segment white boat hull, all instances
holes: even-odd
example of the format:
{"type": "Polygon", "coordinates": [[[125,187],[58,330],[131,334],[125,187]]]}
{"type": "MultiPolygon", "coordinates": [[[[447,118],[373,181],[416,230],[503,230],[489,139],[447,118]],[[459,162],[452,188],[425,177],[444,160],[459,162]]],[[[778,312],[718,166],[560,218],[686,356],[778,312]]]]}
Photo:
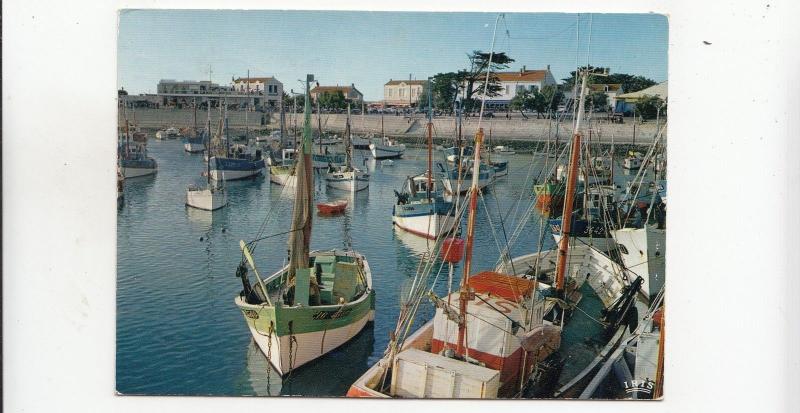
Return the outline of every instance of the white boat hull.
{"type": "Polygon", "coordinates": [[[155,174],[157,172],[157,168],[139,168],[121,167],[120,170],[124,178],[128,179],[129,178],[133,178],[155,174]]]}
{"type": "Polygon", "coordinates": [[[225,170],[227,171],[219,170],[212,170],[210,171],[212,179],[218,181],[226,181],[242,179],[251,177],[259,175],[261,173],[261,169],[247,170],[225,170]]]}
{"type": "Polygon", "coordinates": [[[457,222],[455,216],[432,214],[430,215],[424,215],[407,217],[399,216],[393,216],[393,223],[399,228],[415,235],[431,239],[435,239],[441,234],[451,232],[457,222]]]}
{"type": "Polygon", "coordinates": [[[188,190],[186,194],[186,205],[194,208],[211,211],[221,208],[227,205],[227,194],[224,189],[220,190],[200,189],[188,190]]]}
{"type": "Polygon", "coordinates": [[[296,176],[288,174],[270,174],[270,181],[276,184],[283,186],[292,187],[290,188],[296,187],[296,176]]]}
{"type": "Polygon", "coordinates": [[[370,150],[372,155],[374,159],[386,159],[399,158],[403,156],[405,149],[405,145],[402,144],[389,146],[370,144],[370,150]]]}
{"type": "MultiPolygon", "coordinates": [[[[577,244],[589,246],[593,247],[599,251],[606,252],[616,247],[616,243],[613,238],[594,237],[590,238],[586,237],[574,237],[571,241],[571,245],[573,246],[577,244]]],[[[561,234],[552,234],[556,244],[559,244],[561,238],[561,234]]]]}
{"type": "MultiPolygon", "coordinates": [[[[292,369],[296,369],[314,360],[346,343],[358,334],[368,322],[374,319],[374,310],[370,310],[359,320],[351,324],[338,328],[293,335],[296,341],[292,345],[292,369]]],[[[255,341],[265,356],[268,355],[270,362],[281,376],[289,372],[289,346],[290,336],[279,336],[274,333],[271,337],[262,331],[256,331],[253,323],[249,321],[248,326],[255,341]]]]}
{"type": "MultiPolygon", "coordinates": [[[[442,182],[444,187],[445,192],[449,194],[455,194],[457,191],[457,184],[455,180],[451,180],[447,178],[442,178],[442,182]]],[[[488,178],[478,180],[478,189],[482,190],[486,187],[493,181],[494,175],[490,174],[488,178]]],[[[467,180],[462,183],[460,189],[460,194],[464,194],[470,189],[471,185],[471,180],[467,180]]]]}
{"type": "Polygon", "coordinates": [[[199,153],[205,151],[205,145],[201,143],[188,143],[188,142],[184,144],[184,149],[186,152],[193,153],[199,153]]]}
{"type": "Polygon", "coordinates": [[[357,192],[368,188],[369,184],[369,175],[359,171],[351,172],[339,172],[327,173],[325,178],[327,186],[331,188],[344,191],[357,192]]]}

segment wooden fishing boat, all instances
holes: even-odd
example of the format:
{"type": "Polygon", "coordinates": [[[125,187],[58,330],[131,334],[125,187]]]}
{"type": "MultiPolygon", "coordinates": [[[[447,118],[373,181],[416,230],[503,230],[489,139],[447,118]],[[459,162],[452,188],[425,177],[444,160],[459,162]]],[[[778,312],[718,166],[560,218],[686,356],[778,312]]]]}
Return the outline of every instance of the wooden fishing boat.
{"type": "Polygon", "coordinates": [[[340,190],[352,192],[357,192],[368,188],[370,175],[364,171],[353,166],[353,160],[352,153],[353,149],[351,140],[350,113],[350,107],[348,103],[348,115],[344,137],[345,151],[345,160],[343,165],[338,165],[328,164],[328,169],[325,178],[328,187],[340,190]]]}
{"type": "MultiPolygon", "coordinates": [[[[435,239],[454,230],[457,226],[458,222],[453,204],[442,197],[437,180],[432,173],[432,149],[433,145],[432,130],[432,109],[429,109],[427,128],[427,170],[421,174],[406,179],[402,192],[395,191],[397,201],[393,209],[392,221],[395,226],[416,235],[430,239],[435,239]]],[[[429,90],[429,103],[431,98],[429,90]]]]}
{"type": "Polygon", "coordinates": [[[348,200],[339,200],[334,202],[318,203],[317,208],[320,214],[330,215],[337,214],[344,212],[348,204],[348,200]]]}
{"type": "Polygon", "coordinates": [[[262,280],[251,253],[259,239],[248,243],[240,241],[243,258],[235,273],[241,280],[243,288],[233,301],[241,312],[254,340],[278,373],[282,376],[317,359],[355,337],[374,316],[375,296],[369,264],[363,255],[354,251],[331,250],[327,251],[310,251],[313,217],[313,171],[311,162],[312,138],[310,125],[311,113],[309,90],[314,75],[308,75],[306,80],[305,125],[302,142],[295,167],[297,183],[289,237],[289,264],[262,280]],[[252,270],[257,282],[251,283],[248,274],[252,270]]]}

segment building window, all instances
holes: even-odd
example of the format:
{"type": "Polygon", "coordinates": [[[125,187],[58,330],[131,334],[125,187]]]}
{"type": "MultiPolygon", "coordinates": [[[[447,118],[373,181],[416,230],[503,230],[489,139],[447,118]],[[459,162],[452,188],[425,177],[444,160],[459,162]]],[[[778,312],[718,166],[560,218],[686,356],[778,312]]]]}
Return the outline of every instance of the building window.
{"type": "Polygon", "coordinates": [[[523,85],[517,85],[516,90],[516,94],[521,94],[525,92],[525,86],[523,85]]]}
{"type": "Polygon", "coordinates": [[[405,89],[400,89],[399,93],[399,97],[401,97],[401,98],[405,96],[405,89]]]}

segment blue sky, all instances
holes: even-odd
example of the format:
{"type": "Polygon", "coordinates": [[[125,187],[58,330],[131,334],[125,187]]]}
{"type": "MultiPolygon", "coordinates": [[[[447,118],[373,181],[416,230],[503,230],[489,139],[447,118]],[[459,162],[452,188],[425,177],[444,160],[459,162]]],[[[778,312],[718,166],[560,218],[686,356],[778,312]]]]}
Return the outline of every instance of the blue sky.
{"type": "MultiPolygon", "coordinates": [[[[473,50],[489,50],[496,13],[303,11],[251,10],[127,10],[120,13],[118,47],[118,85],[133,93],[154,93],[159,79],[208,80],[210,65],[212,81],[227,85],[233,77],[246,76],[249,68],[251,76],[274,76],[284,83],[285,90],[301,88],[297,81],[306,73],[314,73],[322,85],[348,85],[353,82],[369,101],[383,98],[383,84],[390,79],[426,78],[440,72],[454,71],[467,66],[466,54],[473,50]]],[[[588,61],[595,66],[610,67],[612,72],[643,75],[659,82],[667,80],[668,21],[665,16],[650,14],[581,14],[579,23],[577,14],[539,13],[507,13],[499,22],[495,50],[507,52],[515,60],[510,69],[517,70],[524,65],[531,69],[540,69],[549,64],[557,80],[567,77],[577,61],[582,65],[588,61]],[[576,40],[576,27],[581,37],[576,40]]]]}

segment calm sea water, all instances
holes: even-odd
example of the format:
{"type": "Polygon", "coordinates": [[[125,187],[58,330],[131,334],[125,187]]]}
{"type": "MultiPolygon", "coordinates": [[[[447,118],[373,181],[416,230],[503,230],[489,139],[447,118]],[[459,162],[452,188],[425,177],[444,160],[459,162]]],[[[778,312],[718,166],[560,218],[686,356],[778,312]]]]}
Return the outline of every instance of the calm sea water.
{"type": "MultiPolygon", "coordinates": [[[[232,301],[242,287],[234,272],[241,257],[238,240],[252,240],[267,216],[271,215],[265,234],[276,234],[287,230],[293,195],[262,176],[255,179],[228,183],[229,206],[212,213],[184,207],[185,188],[189,183],[203,184],[204,156],[184,153],[180,141],[150,141],[148,147],[160,166],[156,176],[126,180],[124,206],[118,211],[117,328],[116,389],[123,394],[180,395],[344,395],[352,382],[382,356],[399,310],[401,292],[407,289],[427,245],[425,240],[392,228],[391,213],[395,201],[394,190],[400,190],[405,177],[424,171],[427,161],[424,150],[410,149],[404,158],[387,167],[366,163],[372,174],[369,189],[354,195],[327,189],[317,178],[315,200],[350,199],[346,214],[334,217],[314,217],[312,249],[351,248],[367,255],[377,295],[375,322],[354,340],[313,363],[297,370],[282,382],[252,340],[243,317],[232,301]]],[[[533,182],[546,158],[519,154],[505,157],[510,161],[510,174],[499,179],[479,204],[473,268],[477,271],[493,268],[502,247],[531,203],[533,182]]],[[[255,255],[261,274],[270,274],[285,264],[287,237],[283,235],[261,241],[255,255]]],[[[539,237],[539,216],[533,213],[512,250],[512,256],[536,251],[539,237]]],[[[570,357],[592,359],[595,344],[578,340],[568,343],[571,348],[570,357]]],[[[424,305],[418,319],[425,322],[433,313],[432,305],[424,305]]],[[[577,315],[574,321],[595,329],[590,319],[577,315]]],[[[544,236],[544,249],[555,246],[550,236],[544,236]]],[[[458,265],[455,272],[456,283],[461,274],[458,265]]],[[[436,290],[447,290],[442,282],[436,290]]],[[[356,160],[363,164],[360,153],[356,160]]]]}

